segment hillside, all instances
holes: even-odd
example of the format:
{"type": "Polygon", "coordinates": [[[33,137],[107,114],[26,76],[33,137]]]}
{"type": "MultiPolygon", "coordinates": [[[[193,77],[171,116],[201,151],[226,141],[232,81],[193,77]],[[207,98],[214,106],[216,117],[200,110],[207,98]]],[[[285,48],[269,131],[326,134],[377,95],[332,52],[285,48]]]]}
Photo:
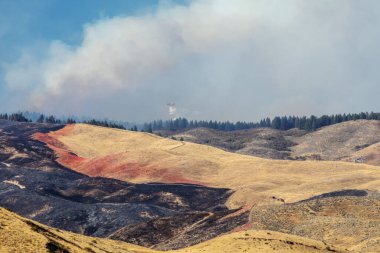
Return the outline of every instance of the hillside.
{"type": "MultiPolygon", "coordinates": [[[[51,253],[56,252],[69,253],[104,253],[108,252],[117,253],[157,253],[162,252],[136,246],[131,244],[110,240],[84,236],[63,231],[51,228],[33,221],[23,218],[0,207],[0,252],[5,253],[51,253]]],[[[306,252],[343,252],[321,242],[280,233],[265,231],[249,231],[230,234],[192,247],[183,249],[176,251],[165,251],[176,253],[196,253],[200,252],[219,253],[235,253],[246,252],[250,253],[267,252],[287,252],[291,253],[306,252]]]]}
{"type": "Polygon", "coordinates": [[[168,136],[172,136],[178,140],[182,139],[189,142],[208,145],[220,148],[227,151],[266,158],[279,159],[286,159],[290,157],[290,147],[297,144],[291,140],[306,133],[305,131],[294,129],[287,131],[283,131],[267,128],[231,131],[221,131],[204,128],[197,128],[173,135],[168,136]]]}
{"type": "Polygon", "coordinates": [[[217,236],[244,224],[248,221],[248,212],[231,215],[235,210],[228,210],[224,203],[233,192],[228,189],[222,188],[218,189],[203,186],[179,184],[135,184],[107,178],[97,177],[93,178],[77,173],[58,164],[54,159],[54,153],[46,145],[31,138],[32,133],[61,129],[63,126],[49,124],[20,123],[0,121],[0,206],[5,207],[19,214],[50,226],[82,234],[101,237],[110,237],[151,247],[157,245],[168,249],[185,247],[217,236]],[[181,232],[184,236],[176,237],[181,232]]]}
{"type": "Polygon", "coordinates": [[[33,221],[21,217],[2,208],[0,208],[0,252],[5,253],[50,253],[54,252],[71,253],[103,253],[107,252],[122,253],[143,253],[156,252],[151,250],[130,244],[109,240],[84,236],[51,228],[33,221]]]}
{"type": "Polygon", "coordinates": [[[298,252],[302,253],[309,252],[311,253],[316,252],[348,252],[346,250],[313,240],[291,235],[270,231],[244,231],[222,236],[212,240],[187,248],[174,252],[183,253],[197,253],[201,252],[214,253],[237,253],[241,252],[254,253],[265,253],[276,252],[287,253],[298,252]]]}
{"type": "Polygon", "coordinates": [[[372,165],[380,166],[380,142],[374,144],[364,148],[352,154],[348,157],[343,160],[354,162],[360,162],[372,165]]]}
{"type": "MultiPolygon", "coordinates": [[[[380,172],[378,167],[363,164],[333,161],[307,161],[273,160],[227,152],[218,148],[164,138],[151,134],[106,128],[80,124],[62,125],[5,122],[0,123],[0,205],[27,217],[53,227],[87,235],[104,237],[136,244],[158,250],[180,250],[174,252],[240,252],[288,252],[321,252],[329,252],[336,246],[358,252],[377,252],[380,223],[376,218],[379,211],[380,172]]],[[[290,136],[302,138],[305,134],[288,132],[290,136]]]]}
{"type": "Polygon", "coordinates": [[[352,249],[353,250],[363,252],[380,252],[380,194],[377,192],[370,192],[355,190],[347,190],[324,194],[305,200],[291,204],[270,206],[261,206],[255,207],[251,210],[250,219],[252,228],[270,230],[283,232],[322,241],[327,243],[352,249]]]}
{"type": "Polygon", "coordinates": [[[92,176],[101,176],[135,182],[193,183],[210,186],[233,189],[235,192],[226,203],[231,208],[261,203],[275,202],[279,203],[300,201],[322,193],[345,189],[361,189],[380,190],[380,172],[378,168],[368,165],[342,162],[296,161],[272,160],[226,152],[218,148],[163,138],[150,134],[111,129],[80,124],[66,126],[60,130],[46,134],[34,135],[38,140],[45,141],[59,156],[58,162],[76,171],[92,176]],[[73,163],[72,156],[77,158],[73,163]]]}
{"type": "Polygon", "coordinates": [[[186,141],[218,147],[227,151],[256,156],[264,158],[279,159],[304,160],[340,160],[354,162],[365,163],[373,165],[380,165],[380,152],[379,148],[380,142],[380,125],[379,121],[358,120],[356,121],[350,121],[321,128],[314,132],[307,132],[296,129],[284,131],[265,128],[236,131],[220,131],[202,128],[193,129],[173,135],[177,139],[183,139],[186,141]]]}
{"type": "Polygon", "coordinates": [[[380,121],[373,121],[359,120],[357,121],[351,121],[338,124],[322,128],[317,131],[309,133],[309,134],[302,136],[295,141],[299,145],[296,145],[291,148],[293,157],[303,157],[312,156],[317,157],[322,160],[342,160],[347,159],[353,155],[358,151],[380,142],[380,121]]]}

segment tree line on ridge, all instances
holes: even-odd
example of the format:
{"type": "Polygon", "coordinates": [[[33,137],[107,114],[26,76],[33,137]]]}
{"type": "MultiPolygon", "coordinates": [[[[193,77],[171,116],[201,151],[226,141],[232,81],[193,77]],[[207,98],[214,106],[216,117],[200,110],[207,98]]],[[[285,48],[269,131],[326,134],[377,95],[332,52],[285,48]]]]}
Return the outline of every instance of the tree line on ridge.
{"type": "MultiPolygon", "coordinates": [[[[380,113],[369,112],[360,112],[362,113],[325,115],[319,117],[315,116],[281,116],[283,117],[277,116],[272,119],[268,118],[263,119],[258,122],[251,122],[239,121],[235,122],[225,121],[189,120],[185,118],[179,118],[168,120],[157,120],[139,125],[135,125],[128,129],[132,131],[156,132],[159,131],[177,131],[189,129],[199,128],[201,127],[224,131],[229,131],[259,128],[271,128],[281,130],[288,130],[294,128],[296,128],[307,131],[314,131],[319,128],[348,121],[357,120],[380,120],[380,113]]],[[[79,121],[72,118],[60,119],[52,115],[48,116],[41,114],[34,120],[29,118],[21,112],[9,114],[5,113],[0,115],[0,119],[22,122],[31,122],[57,124],[66,124],[81,123],[105,127],[121,129],[127,129],[127,124],[119,123],[114,121],[93,119],[89,120],[83,120],[79,121]]]]}

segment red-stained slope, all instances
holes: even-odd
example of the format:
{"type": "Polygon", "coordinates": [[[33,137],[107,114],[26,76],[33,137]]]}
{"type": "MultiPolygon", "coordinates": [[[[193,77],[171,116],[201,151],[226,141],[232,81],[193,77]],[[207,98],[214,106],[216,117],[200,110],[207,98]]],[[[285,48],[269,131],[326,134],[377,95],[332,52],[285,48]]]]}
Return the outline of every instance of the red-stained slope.
{"type": "Polygon", "coordinates": [[[60,130],[56,132],[44,133],[37,133],[32,136],[33,139],[40,141],[47,144],[49,148],[50,148],[56,153],[57,157],[57,162],[69,168],[73,169],[79,166],[84,163],[88,159],[78,156],[72,152],[61,142],[57,138],[57,136],[68,134],[73,129],[74,125],[68,125],[60,130]]]}
{"type": "Polygon", "coordinates": [[[280,199],[289,203],[295,202],[328,192],[344,189],[365,189],[376,191],[380,189],[380,173],[378,167],[362,164],[331,161],[298,161],[272,160],[226,152],[213,147],[161,138],[152,134],[126,131],[79,124],[75,124],[47,134],[35,134],[35,138],[48,144],[57,154],[59,162],[65,166],[81,173],[91,176],[102,176],[137,183],[153,182],[170,183],[190,183],[216,187],[230,188],[236,192],[228,199],[227,205],[231,208],[235,208],[253,204],[269,204],[280,199]]]}
{"type": "Polygon", "coordinates": [[[94,177],[98,176],[111,178],[128,181],[162,182],[167,183],[184,183],[206,185],[204,183],[185,178],[179,173],[169,169],[150,166],[149,164],[141,164],[129,162],[127,153],[122,153],[90,158],[81,157],[64,145],[59,139],[61,137],[65,135],[70,135],[76,126],[72,124],[66,126],[58,131],[46,133],[37,133],[33,135],[33,139],[43,142],[56,153],[58,163],[75,171],[94,177]]]}
{"type": "Polygon", "coordinates": [[[165,168],[155,167],[148,164],[141,164],[129,162],[126,154],[124,152],[119,154],[111,155],[88,159],[83,161],[81,164],[70,168],[90,176],[97,176],[113,178],[128,181],[134,180],[141,181],[138,179],[146,179],[142,181],[153,182],[178,183],[203,184],[202,183],[182,177],[179,173],[173,171],[165,168]]]}

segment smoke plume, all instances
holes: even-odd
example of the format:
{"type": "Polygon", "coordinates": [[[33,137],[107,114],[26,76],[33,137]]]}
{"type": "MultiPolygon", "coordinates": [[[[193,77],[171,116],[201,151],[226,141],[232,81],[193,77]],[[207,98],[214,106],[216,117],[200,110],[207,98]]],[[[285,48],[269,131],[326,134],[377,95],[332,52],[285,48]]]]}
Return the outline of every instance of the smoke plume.
{"type": "MultiPolygon", "coordinates": [[[[102,19],[85,25],[83,29],[83,40],[79,46],[69,46],[63,41],[52,41],[44,53],[26,52],[19,60],[4,65],[8,109],[26,109],[66,115],[73,114],[115,118],[134,121],[164,118],[167,113],[166,101],[180,101],[179,114],[188,118],[227,120],[255,120],[265,116],[273,116],[279,114],[314,114],[379,110],[380,100],[376,97],[380,93],[378,64],[380,60],[378,48],[380,44],[380,2],[373,0],[356,1],[352,0],[321,1],[288,0],[193,0],[186,6],[163,4],[154,12],[138,16],[121,16],[102,19]]],[[[175,106],[168,111],[175,115],[175,106]]]]}

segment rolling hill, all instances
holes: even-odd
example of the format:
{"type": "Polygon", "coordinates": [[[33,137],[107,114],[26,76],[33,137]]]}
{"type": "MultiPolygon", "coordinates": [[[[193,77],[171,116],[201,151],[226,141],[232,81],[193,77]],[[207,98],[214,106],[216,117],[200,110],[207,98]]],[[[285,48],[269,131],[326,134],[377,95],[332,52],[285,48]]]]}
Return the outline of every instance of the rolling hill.
{"type": "Polygon", "coordinates": [[[335,161],[339,160],[352,162],[365,163],[373,165],[380,165],[380,151],[379,147],[380,137],[380,125],[379,121],[361,120],[350,121],[321,128],[314,132],[306,132],[301,130],[295,129],[284,131],[266,128],[235,131],[219,131],[205,128],[193,129],[184,132],[171,135],[177,139],[183,139],[186,141],[218,147],[227,151],[266,158],[277,159],[304,160],[326,160],[335,161]]]}
{"type": "Polygon", "coordinates": [[[359,150],[354,153],[350,154],[350,156],[346,158],[344,158],[344,160],[352,162],[359,162],[377,166],[380,166],[380,142],[377,142],[377,143],[370,145],[369,146],[359,150]]]}
{"type": "Polygon", "coordinates": [[[47,134],[37,134],[33,137],[46,143],[59,155],[58,162],[76,171],[91,176],[101,176],[139,183],[153,182],[174,183],[189,183],[231,189],[236,192],[228,199],[227,204],[231,209],[247,205],[259,204],[275,202],[280,203],[284,202],[289,203],[298,201],[327,192],[344,189],[359,189],[380,190],[380,170],[374,166],[344,162],[328,161],[300,161],[272,160],[227,152],[213,147],[163,138],[151,134],[118,130],[80,124],[75,124],[47,134]],[[75,157],[73,162],[70,157],[75,157]]]}
{"type": "Polygon", "coordinates": [[[248,221],[248,212],[231,215],[236,211],[227,209],[224,203],[232,193],[230,189],[204,187],[204,186],[184,184],[135,184],[107,178],[95,177],[89,177],[66,168],[56,162],[54,154],[45,144],[32,139],[31,135],[37,132],[46,132],[59,129],[64,126],[48,124],[20,123],[0,121],[0,206],[5,207],[19,214],[50,226],[82,234],[101,237],[110,237],[151,247],[164,247],[168,249],[184,247],[212,238],[244,224],[248,221]],[[176,237],[181,232],[184,236],[176,237]],[[145,236],[140,236],[143,230],[145,236]]]}
{"type": "Polygon", "coordinates": [[[370,192],[359,190],[344,190],[320,195],[309,199],[294,203],[283,205],[259,206],[252,209],[250,215],[251,227],[257,229],[262,229],[292,234],[321,241],[338,246],[345,247],[356,252],[380,252],[380,196],[379,192],[370,192]]]}
{"type": "MultiPolygon", "coordinates": [[[[380,142],[380,121],[375,121],[358,120],[356,121],[350,121],[322,128],[314,132],[312,132],[302,136],[295,141],[298,145],[291,147],[293,157],[299,157],[299,158],[311,156],[317,157],[322,160],[346,160],[348,159],[360,150],[375,145],[380,142]]],[[[361,162],[367,162],[364,158],[361,162]]]]}
{"type": "MultiPolygon", "coordinates": [[[[5,240],[7,234],[14,233],[13,241],[22,243],[24,239],[28,242],[35,242],[35,252],[54,252],[67,250],[71,252],[157,252],[164,250],[171,252],[238,252],[376,252],[379,248],[380,221],[376,218],[379,211],[380,167],[355,162],[308,160],[273,160],[229,152],[215,147],[164,138],[152,134],[106,128],[81,124],[64,125],[23,123],[0,121],[0,205],[46,225],[40,224],[0,209],[0,217],[5,214],[4,220],[18,219],[15,233],[8,229],[13,229],[9,223],[1,222],[0,231],[0,239],[5,240]],[[120,241],[89,239],[83,235],[102,237],[120,241]],[[100,242],[105,249],[97,246],[92,240],[100,242]],[[71,231],[82,235],[57,230],[57,228],[71,231]],[[131,245],[127,243],[137,244],[146,248],[131,245]]],[[[362,138],[364,132],[376,129],[367,126],[361,131],[356,130],[349,134],[335,137],[332,147],[338,150],[344,159],[350,158],[351,152],[344,153],[359,142],[361,149],[351,153],[360,156],[360,152],[370,155],[376,152],[376,143],[368,146],[370,138],[362,138]]],[[[302,143],[311,142],[305,135],[313,134],[313,138],[323,138],[328,134],[311,133],[289,130],[283,140],[290,141],[289,151],[294,148],[295,139],[307,138],[302,143]]],[[[10,245],[4,243],[4,252],[26,252],[18,243],[10,245]]],[[[324,149],[330,147],[324,142],[316,142],[324,149]]],[[[354,126],[346,124],[339,128],[349,129],[354,126]]]]}
{"type": "Polygon", "coordinates": [[[231,152],[265,158],[276,159],[287,159],[291,156],[290,147],[296,145],[294,139],[307,133],[302,130],[294,129],[286,131],[282,131],[274,129],[266,128],[230,131],[222,131],[206,128],[197,128],[178,133],[163,133],[164,136],[173,137],[178,140],[183,139],[184,141],[207,145],[213,146],[231,152]]]}

